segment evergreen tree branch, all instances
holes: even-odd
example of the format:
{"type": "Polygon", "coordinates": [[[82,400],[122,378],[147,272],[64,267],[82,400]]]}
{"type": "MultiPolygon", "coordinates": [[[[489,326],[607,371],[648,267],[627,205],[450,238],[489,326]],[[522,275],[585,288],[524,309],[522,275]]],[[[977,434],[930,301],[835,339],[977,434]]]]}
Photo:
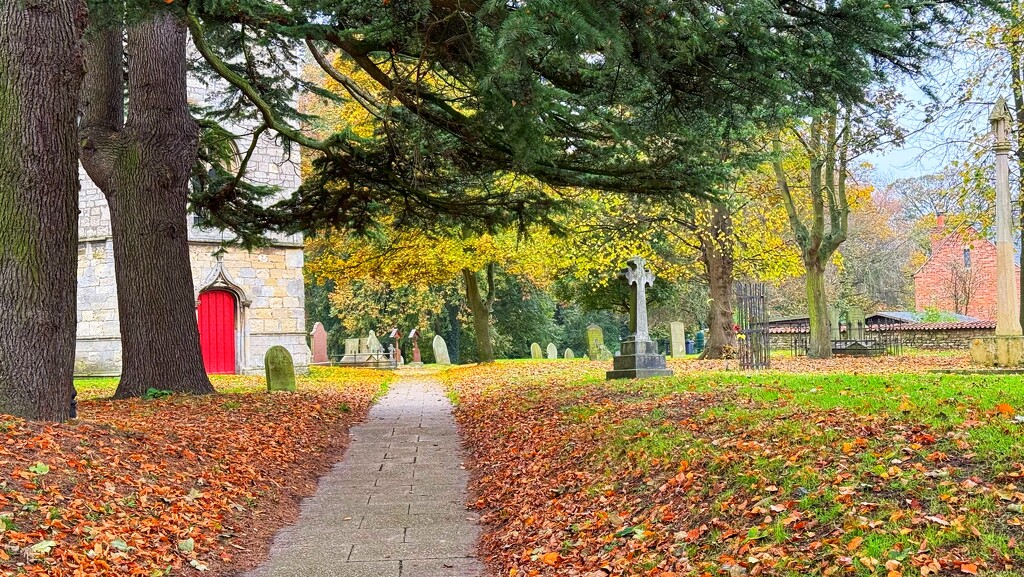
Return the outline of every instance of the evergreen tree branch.
{"type": "Polygon", "coordinates": [[[307,38],[305,43],[314,59],[324,72],[338,83],[368,112],[379,120],[383,120],[380,111],[381,106],[374,97],[355,81],[335,68],[317,48],[312,40],[307,38]]]}
{"type": "Polygon", "coordinates": [[[187,25],[194,44],[204,59],[222,78],[241,91],[246,97],[259,111],[265,124],[286,138],[308,148],[325,152],[330,152],[338,143],[334,142],[330,144],[324,141],[310,138],[278,119],[269,103],[265,101],[254,87],[229,67],[216,55],[207,42],[203,26],[190,10],[185,16],[187,25]]]}

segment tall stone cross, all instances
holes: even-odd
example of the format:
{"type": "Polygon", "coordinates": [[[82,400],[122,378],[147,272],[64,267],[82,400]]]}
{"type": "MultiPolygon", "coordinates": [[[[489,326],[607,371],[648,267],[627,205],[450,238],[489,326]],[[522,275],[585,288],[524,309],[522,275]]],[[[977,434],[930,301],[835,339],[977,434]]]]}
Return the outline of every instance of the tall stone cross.
{"type": "Polygon", "coordinates": [[[645,268],[646,260],[638,256],[627,260],[627,268],[624,272],[624,277],[630,286],[630,331],[635,342],[645,342],[650,340],[648,328],[646,293],[646,287],[654,285],[655,275],[645,268]]]}
{"type": "Polygon", "coordinates": [[[996,158],[996,240],[997,260],[996,264],[997,276],[997,315],[996,336],[1018,336],[1023,334],[1019,316],[1018,299],[1015,277],[1015,263],[1013,239],[1011,201],[1010,196],[1008,159],[1011,149],[1009,124],[1012,118],[1011,112],[1003,98],[999,97],[989,118],[994,138],[993,148],[996,158]]]}

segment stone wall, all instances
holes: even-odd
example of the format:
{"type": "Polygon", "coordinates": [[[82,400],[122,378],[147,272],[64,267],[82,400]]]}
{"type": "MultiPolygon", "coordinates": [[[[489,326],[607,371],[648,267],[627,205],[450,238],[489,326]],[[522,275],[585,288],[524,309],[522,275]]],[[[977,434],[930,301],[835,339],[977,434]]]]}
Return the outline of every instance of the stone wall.
{"type": "Polygon", "coordinates": [[[252,253],[238,248],[229,248],[217,258],[218,244],[193,243],[190,247],[190,255],[193,266],[193,279],[197,295],[206,288],[222,288],[234,293],[240,304],[240,333],[236,348],[240,373],[262,372],[264,355],[271,346],[282,345],[291,352],[295,366],[304,370],[308,365],[310,354],[305,327],[303,264],[304,256],[301,246],[274,246],[255,249],[252,253]]]}
{"type": "Polygon", "coordinates": [[[83,375],[119,375],[121,369],[120,340],[112,241],[108,238],[80,241],[78,255],[78,298],[75,373],[83,375]]]}
{"type": "MultiPolygon", "coordinates": [[[[978,337],[994,336],[994,329],[951,329],[949,330],[917,330],[893,331],[900,336],[903,348],[938,350],[968,350],[972,340],[978,337]]],[[[792,350],[794,339],[800,337],[805,337],[806,334],[783,333],[770,335],[772,350],[792,350]]]]}
{"type": "Polygon", "coordinates": [[[966,330],[945,330],[899,331],[904,347],[937,350],[949,350],[960,349],[965,351],[969,350],[971,341],[976,338],[995,335],[994,329],[968,329],[966,330]]]}

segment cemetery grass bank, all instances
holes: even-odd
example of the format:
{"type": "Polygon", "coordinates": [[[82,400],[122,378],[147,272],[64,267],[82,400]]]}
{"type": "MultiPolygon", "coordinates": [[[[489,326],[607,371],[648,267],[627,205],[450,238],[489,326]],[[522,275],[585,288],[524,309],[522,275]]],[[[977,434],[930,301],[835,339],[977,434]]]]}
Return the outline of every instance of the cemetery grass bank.
{"type": "Polygon", "coordinates": [[[669,361],[674,378],[605,381],[606,363],[532,361],[450,369],[442,376],[457,404],[456,416],[472,456],[473,494],[485,528],[479,554],[494,575],[656,575],[662,577],[689,575],[884,575],[888,576],[967,575],[1015,576],[1024,571],[1024,493],[1020,489],[1024,468],[1023,434],[1017,410],[1024,406],[1023,378],[925,373],[928,368],[967,365],[963,355],[843,360],[846,369],[802,359],[778,359],[774,371],[752,374],[692,361],[669,361]]]}

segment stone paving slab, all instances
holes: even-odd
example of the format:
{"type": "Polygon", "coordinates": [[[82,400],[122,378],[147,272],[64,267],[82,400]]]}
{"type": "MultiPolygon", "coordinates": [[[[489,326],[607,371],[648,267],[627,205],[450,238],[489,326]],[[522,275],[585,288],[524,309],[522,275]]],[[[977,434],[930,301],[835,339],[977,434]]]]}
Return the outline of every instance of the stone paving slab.
{"type": "Polygon", "coordinates": [[[389,393],[372,408],[366,422],[350,429],[352,440],[344,458],[320,479],[317,494],[303,502],[297,523],[278,532],[272,545],[269,559],[247,577],[483,577],[484,567],[474,556],[479,533],[478,515],[464,506],[469,475],[462,467],[461,443],[451,412],[451,406],[436,380],[403,378],[391,386],[389,393]]]}

